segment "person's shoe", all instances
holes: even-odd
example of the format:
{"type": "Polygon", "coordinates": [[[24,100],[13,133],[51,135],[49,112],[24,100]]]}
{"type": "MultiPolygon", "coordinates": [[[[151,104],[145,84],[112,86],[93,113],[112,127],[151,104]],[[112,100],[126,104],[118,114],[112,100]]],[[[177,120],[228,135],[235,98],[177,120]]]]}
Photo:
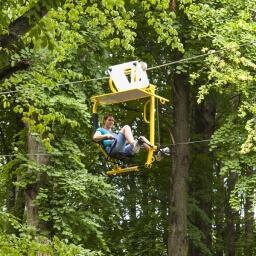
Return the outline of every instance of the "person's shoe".
{"type": "Polygon", "coordinates": [[[161,150],[160,152],[159,150],[155,156],[156,161],[161,161],[163,157],[162,152],[161,154],[161,150]]]}
{"type": "Polygon", "coordinates": [[[170,153],[170,148],[169,147],[165,147],[165,148],[160,149],[161,153],[162,153],[167,156],[170,156],[171,152],[170,153]]]}
{"type": "Polygon", "coordinates": [[[166,148],[159,149],[156,155],[155,156],[156,161],[160,161],[162,160],[164,156],[169,156],[171,155],[170,148],[168,147],[164,147],[166,148]]]}
{"type": "Polygon", "coordinates": [[[131,144],[132,148],[132,154],[136,154],[140,151],[140,147],[139,140],[135,140],[135,142],[131,144]]]}

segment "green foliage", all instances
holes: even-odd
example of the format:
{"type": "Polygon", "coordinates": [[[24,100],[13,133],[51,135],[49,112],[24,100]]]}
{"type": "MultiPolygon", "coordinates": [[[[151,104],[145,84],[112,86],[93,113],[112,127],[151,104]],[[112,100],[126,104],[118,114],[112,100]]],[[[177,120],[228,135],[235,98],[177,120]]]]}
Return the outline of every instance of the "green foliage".
{"type": "MultiPolygon", "coordinates": [[[[11,113],[3,121],[2,125],[13,123],[11,117],[19,121],[21,125],[10,134],[6,133],[6,138],[9,142],[10,148],[7,153],[15,155],[10,159],[3,158],[1,168],[2,194],[11,189],[17,192],[35,184],[39,187],[34,203],[38,209],[38,222],[47,223],[50,227],[46,233],[53,239],[50,243],[45,245],[33,238],[24,238],[3,236],[6,245],[3,250],[6,255],[18,255],[30,251],[30,255],[39,248],[53,254],[57,250],[60,255],[102,255],[94,250],[109,252],[106,236],[103,227],[109,225],[114,227],[116,223],[115,216],[117,210],[114,206],[116,199],[114,191],[104,178],[89,174],[87,170],[95,157],[90,153],[92,157],[88,162],[86,151],[90,152],[90,138],[91,130],[89,107],[89,101],[84,99],[89,97],[97,90],[97,85],[87,90],[86,85],[65,85],[65,83],[74,80],[85,79],[93,75],[102,73],[98,66],[98,62],[106,56],[107,46],[99,40],[100,28],[91,25],[87,19],[84,4],[72,6],[68,3],[57,11],[52,10],[28,33],[24,36],[23,41],[27,46],[11,56],[11,63],[13,67],[24,59],[29,60],[30,69],[25,72],[19,72],[4,80],[1,85],[2,90],[10,90],[14,88],[19,92],[2,97],[2,102],[6,113],[11,113]],[[44,145],[43,153],[49,153],[49,160],[47,165],[38,164],[36,157],[26,156],[28,146],[26,137],[30,133],[38,143],[44,145]],[[39,182],[40,177],[46,177],[45,184],[39,182]],[[52,238],[56,235],[62,240],[52,238]],[[91,252],[83,248],[92,248],[91,252]],[[71,244],[82,244],[84,247],[71,244]],[[24,128],[23,123],[30,128],[24,128]],[[97,56],[92,53],[97,51],[97,56]]],[[[3,200],[1,208],[6,204],[3,200]]],[[[35,152],[35,155],[39,154],[43,152],[35,152]]]]}
{"type": "Polygon", "coordinates": [[[47,238],[43,237],[37,237],[33,239],[29,236],[24,235],[20,237],[17,237],[13,235],[0,235],[1,241],[0,251],[1,255],[15,256],[26,255],[38,255],[38,253],[44,253],[48,255],[52,255],[52,256],[57,254],[61,256],[69,255],[74,256],[99,256],[103,255],[102,253],[95,251],[88,250],[76,245],[72,244],[68,244],[55,237],[52,242],[47,240],[47,238]]]}
{"type": "MultiPolygon", "coordinates": [[[[144,60],[151,66],[200,54],[209,53],[208,57],[150,72],[150,80],[157,85],[159,94],[171,96],[171,85],[175,74],[188,76],[191,87],[191,105],[194,109],[196,94],[199,103],[204,104],[206,97],[216,98],[216,131],[212,137],[211,146],[214,157],[198,146],[191,149],[190,192],[188,233],[192,248],[204,255],[225,254],[228,219],[246,207],[246,202],[251,202],[250,211],[255,208],[255,112],[255,44],[238,46],[255,40],[255,19],[252,12],[256,0],[234,2],[229,0],[211,1],[161,1],[157,0],[143,1],[132,0],[76,1],[62,1],[43,1],[48,13],[35,23],[31,29],[9,48],[0,48],[0,71],[12,70],[0,76],[2,91],[17,91],[1,95],[0,128],[1,161],[0,186],[0,206],[7,212],[12,212],[21,219],[8,215],[9,221],[1,217],[1,253],[5,255],[32,255],[39,251],[62,255],[166,255],[168,231],[168,187],[170,167],[170,158],[163,161],[151,171],[143,172],[141,176],[114,177],[111,182],[98,174],[104,172],[103,164],[91,143],[90,96],[108,91],[103,81],[76,83],[69,82],[105,76],[107,66],[135,58],[144,60]],[[26,213],[23,201],[16,198],[31,186],[35,186],[37,195],[34,202],[38,211],[38,222],[47,229],[38,230],[42,237],[20,225],[26,222],[26,213]],[[29,156],[27,138],[31,135],[42,151],[29,156]],[[204,229],[200,226],[201,222],[212,227],[212,248],[207,247],[204,229]],[[213,201],[210,212],[201,202],[213,201]],[[40,163],[40,153],[46,154],[47,163],[40,163]],[[28,69],[14,70],[21,65],[28,65],[28,69]],[[219,214],[219,205],[224,205],[219,214]],[[228,215],[225,211],[230,210],[232,214],[228,215]],[[21,205],[19,213],[15,210],[21,205]],[[16,230],[11,230],[10,225],[16,230]]],[[[9,0],[0,4],[0,35],[8,35],[8,25],[36,5],[37,1],[9,0]]],[[[147,134],[148,127],[138,120],[141,111],[139,104],[114,109],[122,121],[133,122],[137,134],[147,134]]],[[[171,106],[161,108],[161,136],[163,144],[170,144],[171,106]]],[[[238,255],[243,255],[243,245],[237,237],[236,244],[238,255]]],[[[241,215],[233,219],[238,227],[246,222],[241,215]]],[[[237,236],[243,237],[243,230],[237,236]]],[[[197,117],[191,116],[193,123],[197,117]]],[[[195,136],[205,136],[199,132],[195,136]]],[[[145,160],[141,155],[140,162],[145,160]]]]}
{"type": "Polygon", "coordinates": [[[5,231],[4,226],[0,226],[0,236],[1,240],[0,245],[0,254],[3,255],[13,256],[20,255],[38,255],[38,253],[46,253],[49,255],[56,255],[56,253],[59,255],[78,255],[99,256],[103,254],[98,251],[93,251],[85,249],[81,246],[70,243],[67,243],[67,241],[59,239],[56,235],[51,242],[47,237],[41,236],[37,236],[34,234],[34,230],[19,223],[19,220],[12,215],[5,212],[0,212],[0,217],[1,223],[10,223],[14,228],[20,232],[19,237],[14,234],[7,234],[3,231],[5,231]]]}
{"type": "Polygon", "coordinates": [[[205,254],[203,255],[213,255],[204,243],[202,243],[203,238],[204,240],[204,235],[202,231],[195,225],[194,225],[191,223],[188,224],[188,228],[189,238],[191,242],[192,242],[194,247],[198,249],[201,252],[205,254]]]}

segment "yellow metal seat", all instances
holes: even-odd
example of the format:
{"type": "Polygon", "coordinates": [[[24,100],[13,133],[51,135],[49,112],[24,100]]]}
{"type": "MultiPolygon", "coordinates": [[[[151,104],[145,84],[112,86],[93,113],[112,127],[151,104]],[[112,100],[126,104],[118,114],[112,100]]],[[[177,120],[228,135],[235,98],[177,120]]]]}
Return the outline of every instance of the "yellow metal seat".
{"type": "Polygon", "coordinates": [[[120,163],[121,162],[117,163],[117,160],[124,161],[128,160],[131,157],[123,157],[117,156],[117,158],[110,156],[109,155],[97,141],[96,143],[106,160],[107,161],[113,164],[113,166],[111,170],[106,172],[107,175],[112,176],[110,175],[115,175],[124,174],[130,172],[134,172],[139,171],[139,166],[136,165],[126,164],[123,163],[121,167],[120,163]],[[127,166],[124,166],[125,165],[127,166]]]}

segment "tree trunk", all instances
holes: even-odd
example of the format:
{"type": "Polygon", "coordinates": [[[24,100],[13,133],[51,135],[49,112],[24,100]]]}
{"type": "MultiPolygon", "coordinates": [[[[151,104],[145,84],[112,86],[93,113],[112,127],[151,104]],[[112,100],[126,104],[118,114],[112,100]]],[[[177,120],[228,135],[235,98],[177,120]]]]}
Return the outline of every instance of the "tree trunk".
{"type": "MultiPolygon", "coordinates": [[[[38,170],[36,171],[30,168],[28,168],[28,174],[32,177],[34,177],[35,181],[28,185],[26,189],[25,188],[25,193],[27,220],[27,224],[37,229],[39,228],[39,223],[40,223],[40,228],[44,227],[39,221],[38,216],[38,208],[34,201],[35,201],[37,195],[40,188],[41,187],[45,184],[47,179],[45,173],[44,175],[38,170]]],[[[28,148],[28,157],[29,161],[33,161],[38,169],[40,169],[40,166],[47,164],[49,160],[49,156],[46,153],[41,143],[36,136],[32,135],[30,129],[28,132],[28,142],[27,140],[28,148]]]]}
{"type": "MultiPolygon", "coordinates": [[[[32,227],[41,234],[47,235],[48,231],[48,227],[47,223],[39,220],[38,211],[38,206],[34,203],[40,189],[46,185],[47,181],[47,175],[39,170],[41,166],[47,164],[49,160],[49,156],[47,155],[45,150],[42,145],[41,140],[36,136],[31,133],[30,129],[28,129],[28,136],[27,140],[28,152],[28,160],[34,163],[37,169],[35,170],[28,168],[28,175],[35,179],[31,184],[29,184],[25,190],[26,209],[27,221],[28,226],[32,227]]],[[[50,256],[50,254],[46,252],[42,252],[39,250],[36,255],[39,256],[50,256]]],[[[47,245],[49,242],[47,238],[42,242],[47,245]]],[[[29,128],[28,124],[25,126],[29,128]]]]}
{"type": "Polygon", "coordinates": [[[236,214],[232,208],[229,201],[231,192],[234,188],[235,184],[237,180],[237,175],[233,173],[231,173],[230,176],[227,181],[228,186],[227,190],[226,201],[226,233],[226,255],[229,256],[234,256],[235,254],[236,232],[235,227],[236,214]]]}
{"type": "Polygon", "coordinates": [[[189,88],[187,82],[186,76],[182,75],[174,75],[173,90],[174,118],[175,122],[174,127],[174,139],[176,144],[173,149],[172,160],[172,168],[171,179],[170,194],[169,217],[168,253],[168,256],[186,256],[188,251],[187,230],[187,181],[189,165],[188,157],[189,155],[188,144],[182,144],[183,142],[187,142],[189,139],[188,108],[189,88]]]}
{"type": "Polygon", "coordinates": [[[28,60],[22,60],[13,66],[11,64],[11,60],[10,56],[6,52],[6,50],[1,50],[5,48],[15,50],[13,51],[18,52],[18,50],[23,48],[23,44],[21,38],[34,27],[37,25],[41,18],[45,16],[51,8],[56,8],[64,3],[64,0],[55,1],[45,0],[39,0],[35,5],[21,16],[19,17],[10,24],[7,29],[8,33],[1,35],[0,36],[0,80],[10,76],[14,73],[18,71],[27,69],[30,64],[28,60]]]}
{"type": "MultiPolygon", "coordinates": [[[[245,200],[245,204],[244,209],[245,207],[245,213],[244,217],[245,221],[245,238],[244,251],[244,255],[255,255],[255,239],[254,228],[255,224],[254,215],[254,211],[252,201],[252,199],[251,199],[247,196],[245,200]]],[[[253,176],[253,171],[250,169],[247,170],[247,175],[248,179],[253,176]]],[[[250,194],[253,194],[253,188],[250,192],[250,194]]]]}
{"type": "Polygon", "coordinates": [[[213,253],[216,256],[223,256],[225,253],[225,220],[226,222],[225,213],[225,189],[224,180],[222,176],[220,176],[220,167],[218,163],[215,163],[215,169],[214,167],[215,175],[215,182],[214,187],[215,191],[213,200],[213,204],[218,206],[214,208],[214,212],[215,232],[215,249],[213,253]]]}
{"type": "MultiPolygon", "coordinates": [[[[193,157],[193,161],[192,172],[190,176],[191,180],[190,189],[190,193],[197,203],[198,207],[205,213],[210,221],[212,218],[212,210],[213,188],[213,169],[214,165],[213,161],[213,157],[209,150],[209,142],[202,142],[202,143],[193,145],[193,152],[195,152],[193,157]],[[192,189],[196,186],[196,190],[192,189]]],[[[213,99],[208,96],[201,105],[196,104],[195,109],[193,113],[192,119],[194,123],[193,126],[193,132],[197,140],[206,140],[210,138],[214,131],[215,123],[215,103],[213,99]]],[[[203,235],[201,241],[207,248],[210,253],[212,244],[212,239],[211,235],[212,224],[211,222],[207,222],[200,216],[195,216],[192,220],[194,225],[199,228],[203,235]]],[[[206,251],[203,251],[199,248],[192,245],[191,248],[193,252],[188,255],[193,256],[204,256],[206,251]]]]}
{"type": "Polygon", "coordinates": [[[51,8],[55,8],[63,4],[65,2],[62,0],[60,1],[40,0],[30,9],[11,23],[8,28],[8,33],[4,34],[5,35],[0,35],[0,46],[4,48],[10,48],[17,44],[21,37],[34,27],[39,21],[42,17],[44,17],[51,8]]]}

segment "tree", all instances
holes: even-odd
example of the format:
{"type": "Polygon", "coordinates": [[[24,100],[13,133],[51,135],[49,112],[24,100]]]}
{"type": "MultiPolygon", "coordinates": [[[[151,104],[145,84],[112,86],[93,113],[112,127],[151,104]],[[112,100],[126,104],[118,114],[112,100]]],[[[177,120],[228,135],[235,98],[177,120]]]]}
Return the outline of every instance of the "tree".
{"type": "MultiPolygon", "coordinates": [[[[88,100],[84,104],[84,97],[89,98],[97,89],[86,90],[71,84],[64,83],[76,79],[84,79],[92,74],[99,73],[98,64],[106,55],[107,45],[99,41],[98,36],[109,36],[109,31],[105,30],[99,31],[99,25],[107,23],[110,9],[118,21],[120,13],[124,14],[121,4],[114,6],[110,3],[104,2],[98,9],[96,5],[72,4],[66,1],[62,8],[59,7],[58,11],[50,10],[44,18],[38,17],[33,23],[27,23],[27,16],[31,13],[35,14],[33,8],[25,13],[23,17],[6,23],[10,31],[17,25],[19,29],[17,38],[12,39],[5,35],[1,37],[2,42],[6,42],[4,50],[11,59],[14,67],[25,58],[30,64],[28,70],[14,69],[3,74],[2,89],[15,91],[2,94],[2,103],[10,115],[2,122],[2,126],[13,126],[13,119],[18,121],[18,130],[11,133],[9,137],[5,133],[3,143],[7,140],[10,146],[5,153],[12,155],[12,159],[3,158],[2,175],[6,175],[3,189],[8,188],[12,179],[16,191],[25,191],[26,208],[23,204],[23,214],[17,216],[22,224],[26,223],[33,228],[32,236],[36,238],[39,234],[48,236],[52,238],[56,235],[70,243],[82,243],[84,247],[106,252],[110,250],[107,244],[106,233],[102,227],[105,222],[114,227],[116,222],[114,214],[116,210],[114,206],[116,198],[113,190],[103,177],[94,177],[88,171],[94,161],[89,162],[84,153],[93,151],[88,143],[90,136],[90,118],[88,100]],[[17,51],[7,49],[17,39],[22,45],[17,51]],[[95,23],[94,15],[102,17],[101,24],[95,23]],[[20,22],[26,27],[19,27],[20,22]],[[91,20],[86,16],[91,15],[91,20]]],[[[117,30],[131,25],[124,22],[117,30]]],[[[8,210],[16,206],[18,202],[14,200],[8,210]]],[[[129,48],[129,39],[122,42],[129,48]]],[[[21,8],[17,15],[26,10],[21,8]]],[[[4,200],[2,206],[4,209],[6,204],[4,200]]]]}
{"type": "MultiPolygon", "coordinates": [[[[0,29],[1,55],[0,73],[1,81],[0,144],[1,158],[1,205],[0,236],[6,245],[2,253],[20,254],[30,252],[50,254],[53,250],[50,245],[65,255],[160,255],[254,255],[255,223],[253,218],[255,177],[255,96],[254,62],[255,54],[255,33],[254,0],[233,2],[224,0],[207,2],[201,1],[88,1],[21,1],[9,0],[2,4],[0,29]],[[156,162],[151,170],[144,170],[136,176],[104,178],[104,164],[90,140],[91,136],[90,112],[91,108],[90,96],[108,91],[104,80],[85,82],[89,79],[104,77],[107,66],[139,58],[148,63],[150,81],[157,86],[158,93],[172,100],[170,105],[159,106],[161,144],[172,147],[172,159],[166,158],[161,162],[156,162]]],[[[103,108],[102,111],[115,111],[121,122],[131,123],[137,135],[147,135],[148,126],[141,121],[144,101],[103,108]]],[[[144,162],[143,154],[136,159],[140,164],[144,162]]]]}

